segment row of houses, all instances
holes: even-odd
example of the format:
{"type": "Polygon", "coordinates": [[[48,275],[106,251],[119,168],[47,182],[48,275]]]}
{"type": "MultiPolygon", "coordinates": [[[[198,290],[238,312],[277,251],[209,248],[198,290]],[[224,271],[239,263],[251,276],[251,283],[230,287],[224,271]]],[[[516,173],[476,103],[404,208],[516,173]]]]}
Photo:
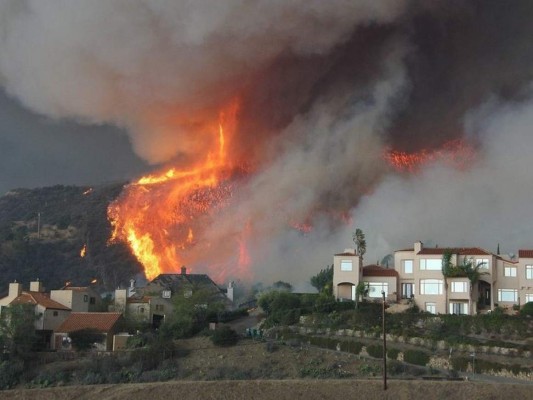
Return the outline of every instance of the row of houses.
{"type": "Polygon", "coordinates": [[[40,339],[40,347],[44,349],[61,350],[71,350],[72,346],[69,336],[74,332],[85,330],[101,333],[103,341],[95,344],[97,349],[105,351],[119,350],[125,346],[127,335],[124,331],[125,325],[125,317],[157,328],[173,311],[175,296],[189,297],[199,290],[206,294],[209,301],[222,302],[228,309],[232,307],[233,291],[232,282],[226,290],[219,287],[205,274],[187,274],[186,268],[183,267],[180,274],[161,274],[143,287],[136,287],[133,279],[129,288],[115,290],[111,305],[104,302],[101,295],[92,286],[84,287],[67,286],[47,293],[41,281],[30,282],[28,290],[24,290],[21,283],[16,282],[10,283],[7,296],[0,298],[0,317],[5,307],[23,304],[34,308],[35,317],[35,329],[40,339]]]}
{"type": "Polygon", "coordinates": [[[415,242],[413,248],[394,251],[394,267],[388,268],[375,265],[363,266],[362,259],[354,249],[347,249],[342,253],[334,254],[334,294],[336,299],[341,300],[346,299],[355,300],[356,289],[360,282],[364,282],[366,296],[370,298],[382,298],[383,292],[389,302],[413,302],[422,310],[436,314],[473,314],[492,311],[495,307],[514,308],[533,301],[533,250],[519,250],[518,257],[505,257],[477,247],[467,248],[434,248],[424,247],[422,242],[415,242]],[[455,274],[446,277],[443,271],[443,257],[446,253],[451,255],[451,263],[456,266],[470,263],[478,270],[477,281],[472,282],[465,274],[455,274]]]}

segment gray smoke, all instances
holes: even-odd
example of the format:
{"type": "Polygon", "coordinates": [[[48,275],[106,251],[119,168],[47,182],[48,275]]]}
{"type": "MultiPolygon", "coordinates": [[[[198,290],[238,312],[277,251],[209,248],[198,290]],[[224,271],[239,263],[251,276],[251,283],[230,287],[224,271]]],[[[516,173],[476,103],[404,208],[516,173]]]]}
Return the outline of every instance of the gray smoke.
{"type": "Polygon", "coordinates": [[[246,225],[253,230],[250,246],[256,278],[306,279],[331,261],[331,254],[350,246],[355,226],[363,228],[368,238],[367,262],[374,262],[396,248],[403,248],[420,239],[441,245],[481,245],[493,250],[498,242],[511,250],[527,245],[527,199],[532,195],[526,164],[533,56],[531,45],[533,2],[515,1],[512,6],[498,1],[449,2],[395,1],[196,1],[192,2],[123,0],[101,2],[5,0],[0,3],[0,81],[7,92],[36,113],[86,124],[112,124],[127,130],[136,153],[150,163],[177,162],[183,165],[203,154],[210,138],[202,134],[202,124],[236,96],[241,99],[238,130],[232,153],[258,171],[244,181],[229,206],[202,236],[208,243],[233,243],[246,225]],[[411,175],[395,173],[382,157],[389,147],[408,152],[437,147],[457,137],[474,144],[478,153],[468,169],[460,171],[436,162],[411,175]],[[305,235],[289,226],[307,221],[314,229],[305,235]]]}

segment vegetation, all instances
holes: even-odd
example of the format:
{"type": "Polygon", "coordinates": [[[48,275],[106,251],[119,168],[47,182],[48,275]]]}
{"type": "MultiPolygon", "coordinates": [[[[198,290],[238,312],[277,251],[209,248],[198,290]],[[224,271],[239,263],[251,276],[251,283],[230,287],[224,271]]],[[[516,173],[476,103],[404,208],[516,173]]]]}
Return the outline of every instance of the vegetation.
{"type": "Polygon", "coordinates": [[[366,241],[365,236],[362,230],[360,229],[356,229],[352,236],[354,243],[356,246],[357,253],[361,258],[361,260],[366,252],[366,241]]]}
{"type": "Polygon", "coordinates": [[[70,339],[72,340],[72,344],[75,349],[79,351],[85,351],[89,350],[93,348],[95,343],[101,343],[105,339],[105,335],[97,331],[89,329],[83,329],[81,330],[75,331],[69,334],[70,339]]]}
{"type": "Polygon", "coordinates": [[[228,326],[223,326],[218,328],[212,333],[211,337],[211,341],[217,346],[232,346],[238,343],[239,337],[236,331],[232,329],[228,326]]]}
{"type": "Polygon", "coordinates": [[[107,244],[111,231],[111,227],[107,219],[107,205],[121,193],[122,184],[95,187],[91,192],[84,194],[89,188],[73,186],[58,186],[34,189],[17,189],[0,197],[0,271],[0,291],[5,290],[9,283],[16,280],[24,283],[37,279],[46,277],[45,285],[50,288],[60,288],[68,281],[80,285],[85,285],[95,278],[107,289],[113,289],[122,284],[126,285],[131,277],[140,271],[140,266],[125,244],[107,244]],[[85,257],[80,257],[80,249],[87,244],[87,253],[85,257]]]}
{"type": "Polygon", "coordinates": [[[326,268],[321,270],[318,274],[312,277],[310,281],[311,285],[316,288],[319,293],[324,292],[329,295],[332,295],[333,281],[333,265],[329,265],[331,266],[326,266],[326,268]]]}

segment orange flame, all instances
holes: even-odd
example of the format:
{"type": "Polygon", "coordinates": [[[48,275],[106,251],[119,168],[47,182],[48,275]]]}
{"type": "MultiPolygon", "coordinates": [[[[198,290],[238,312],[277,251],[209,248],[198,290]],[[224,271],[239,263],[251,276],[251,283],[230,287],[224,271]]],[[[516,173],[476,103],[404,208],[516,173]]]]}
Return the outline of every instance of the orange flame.
{"type": "Polygon", "coordinates": [[[196,245],[195,229],[206,216],[217,211],[231,195],[231,186],[228,179],[234,166],[228,160],[227,145],[235,130],[238,103],[234,101],[220,113],[218,121],[211,124],[209,131],[218,146],[208,151],[203,161],[199,160],[191,168],[183,169],[172,167],[158,173],[142,177],[136,182],[126,187],[121,197],[111,204],[108,209],[108,216],[113,228],[111,241],[120,240],[127,242],[138,260],[143,265],[146,278],[151,280],[163,272],[175,272],[180,265],[188,264],[188,260],[184,256],[185,251],[196,245]]]}
{"type": "Polygon", "coordinates": [[[92,284],[96,284],[98,281],[96,278],[94,279],[92,279],[90,283],[92,284]]]}
{"type": "Polygon", "coordinates": [[[80,257],[83,258],[86,256],[87,249],[87,245],[85,243],[80,251],[80,257]]]}
{"type": "Polygon", "coordinates": [[[90,188],[88,189],[81,194],[86,195],[87,195],[91,193],[93,190],[93,188],[90,188]]]}
{"type": "Polygon", "coordinates": [[[454,140],[444,144],[441,149],[433,150],[429,150],[423,149],[414,153],[409,153],[392,150],[389,150],[384,157],[393,168],[400,172],[416,172],[424,165],[428,163],[440,161],[459,169],[465,169],[475,159],[475,151],[473,147],[465,143],[461,140],[454,140]]]}

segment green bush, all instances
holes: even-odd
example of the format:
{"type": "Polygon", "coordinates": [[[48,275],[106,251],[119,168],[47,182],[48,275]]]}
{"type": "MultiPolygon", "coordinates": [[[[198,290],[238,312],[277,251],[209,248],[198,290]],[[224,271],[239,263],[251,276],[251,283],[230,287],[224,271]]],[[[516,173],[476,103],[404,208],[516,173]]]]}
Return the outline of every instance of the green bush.
{"type": "Polygon", "coordinates": [[[400,352],[400,350],[396,348],[388,348],[387,351],[387,357],[392,360],[397,360],[398,356],[400,352]]]}
{"type": "Polygon", "coordinates": [[[348,352],[354,354],[358,354],[361,352],[363,345],[362,343],[349,340],[351,341],[344,341],[340,342],[341,351],[348,352]]]}
{"type": "Polygon", "coordinates": [[[533,302],[527,302],[522,308],[520,312],[520,315],[524,316],[528,316],[533,317],[533,302]]]}
{"type": "Polygon", "coordinates": [[[378,358],[383,358],[383,346],[381,345],[370,345],[366,347],[367,352],[371,357],[378,358]]]}
{"type": "Polygon", "coordinates": [[[0,390],[3,390],[13,388],[19,381],[21,375],[24,370],[24,366],[22,361],[4,361],[0,363],[0,390]]]}
{"type": "Polygon", "coordinates": [[[430,358],[429,354],[423,351],[417,350],[407,350],[404,354],[404,361],[413,364],[417,365],[424,366],[429,362],[430,358]]]}
{"type": "Polygon", "coordinates": [[[236,331],[232,329],[228,326],[222,326],[214,331],[211,337],[212,342],[217,346],[231,346],[235,345],[238,341],[239,337],[236,331]]]}

